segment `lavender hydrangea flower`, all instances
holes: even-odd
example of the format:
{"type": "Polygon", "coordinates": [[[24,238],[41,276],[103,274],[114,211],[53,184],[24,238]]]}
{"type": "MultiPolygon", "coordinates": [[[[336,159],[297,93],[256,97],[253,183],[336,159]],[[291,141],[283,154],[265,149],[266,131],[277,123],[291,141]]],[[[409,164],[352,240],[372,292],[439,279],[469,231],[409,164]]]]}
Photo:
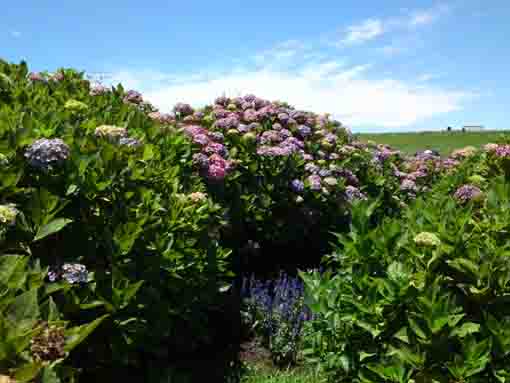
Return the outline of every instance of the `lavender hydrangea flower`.
{"type": "Polygon", "coordinates": [[[46,80],[42,74],[37,72],[31,72],[30,74],[29,72],[28,79],[32,82],[45,82],[46,80]]]}
{"type": "Polygon", "coordinates": [[[142,144],[140,141],[134,138],[130,137],[121,137],[119,141],[119,145],[124,146],[131,148],[137,148],[141,146],[142,144]]]}
{"type": "Polygon", "coordinates": [[[208,168],[209,164],[209,157],[203,153],[195,153],[192,157],[192,163],[204,169],[208,168]]]}
{"type": "Polygon", "coordinates": [[[100,84],[96,84],[90,89],[89,94],[91,96],[97,96],[105,94],[110,90],[108,88],[100,84]]]}
{"type": "Polygon", "coordinates": [[[225,96],[219,96],[221,97],[217,97],[214,102],[216,105],[227,106],[229,104],[230,100],[225,96]]]}
{"type": "Polygon", "coordinates": [[[305,138],[311,135],[312,131],[310,127],[305,125],[300,125],[298,129],[298,132],[301,137],[305,138]]]}
{"type": "Polygon", "coordinates": [[[318,175],[311,175],[308,177],[308,181],[310,185],[310,189],[314,191],[318,191],[321,190],[321,177],[318,175]]]}
{"type": "Polygon", "coordinates": [[[318,173],[319,176],[322,177],[328,177],[332,175],[332,171],[328,169],[320,169],[318,173]]]}
{"type": "Polygon", "coordinates": [[[509,159],[510,159],[510,144],[506,144],[508,145],[498,145],[498,146],[494,151],[495,155],[500,158],[509,159]]]}
{"type": "Polygon", "coordinates": [[[207,144],[208,145],[204,148],[204,152],[207,154],[218,154],[223,157],[227,155],[227,150],[223,144],[214,142],[211,142],[207,144]]]}
{"type": "Polygon", "coordinates": [[[349,202],[353,202],[357,200],[366,200],[367,198],[365,194],[361,192],[358,188],[354,187],[355,186],[348,185],[346,188],[345,193],[346,197],[349,202]]]}
{"type": "Polygon", "coordinates": [[[208,135],[211,140],[221,143],[224,141],[224,137],[223,133],[219,132],[210,132],[208,135]]]}
{"type": "Polygon", "coordinates": [[[301,180],[295,179],[291,181],[291,188],[294,192],[299,193],[301,193],[304,189],[304,184],[301,180]]]}
{"type": "Polygon", "coordinates": [[[140,104],[144,101],[143,100],[142,94],[134,90],[129,90],[125,95],[123,99],[124,104],[125,103],[134,104],[140,104]]]}
{"type": "Polygon", "coordinates": [[[209,139],[207,135],[203,134],[197,134],[192,137],[193,142],[197,144],[205,146],[206,145],[209,143],[209,139]]]}
{"type": "Polygon", "coordinates": [[[24,155],[31,166],[47,171],[52,170],[55,166],[59,166],[63,164],[65,160],[67,160],[70,155],[70,148],[64,141],[58,138],[52,139],[47,139],[43,138],[36,141],[28,148],[24,155]]]}
{"type": "Polygon", "coordinates": [[[184,117],[190,115],[192,115],[194,112],[193,108],[188,104],[182,103],[178,103],[174,106],[173,111],[178,114],[179,114],[180,117],[184,117]]]}
{"type": "Polygon", "coordinates": [[[400,190],[408,192],[416,193],[418,190],[418,188],[414,180],[408,178],[403,180],[400,186],[400,190]]]}
{"type": "Polygon", "coordinates": [[[477,186],[469,184],[467,184],[459,187],[454,194],[454,198],[461,203],[466,203],[472,201],[478,201],[483,198],[483,194],[481,190],[477,186]]]}
{"type": "Polygon", "coordinates": [[[304,170],[309,173],[314,174],[319,172],[320,168],[316,165],[312,163],[308,163],[306,164],[305,165],[304,170]]]}
{"type": "Polygon", "coordinates": [[[62,267],[62,278],[68,282],[72,284],[79,283],[84,283],[88,281],[88,272],[85,265],[81,264],[64,264],[62,267]]]}

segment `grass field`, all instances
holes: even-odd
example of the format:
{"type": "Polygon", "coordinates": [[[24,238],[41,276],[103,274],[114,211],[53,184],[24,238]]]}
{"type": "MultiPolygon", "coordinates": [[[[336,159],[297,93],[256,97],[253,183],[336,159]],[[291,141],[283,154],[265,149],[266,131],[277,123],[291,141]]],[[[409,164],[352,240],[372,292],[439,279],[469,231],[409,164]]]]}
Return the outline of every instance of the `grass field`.
{"type": "Polygon", "coordinates": [[[510,130],[500,130],[498,131],[468,132],[464,133],[460,131],[450,132],[423,132],[401,133],[360,134],[358,135],[361,140],[365,142],[369,140],[382,144],[387,144],[408,154],[413,154],[417,151],[432,149],[439,151],[442,155],[446,155],[453,150],[469,146],[479,147],[490,142],[494,142],[504,134],[510,135],[510,130]]]}

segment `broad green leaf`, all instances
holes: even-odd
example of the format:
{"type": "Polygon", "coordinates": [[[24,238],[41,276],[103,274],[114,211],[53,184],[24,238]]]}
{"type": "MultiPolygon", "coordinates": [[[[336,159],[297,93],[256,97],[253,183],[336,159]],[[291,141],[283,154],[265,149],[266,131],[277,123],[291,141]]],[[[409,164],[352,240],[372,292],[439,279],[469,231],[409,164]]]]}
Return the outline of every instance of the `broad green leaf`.
{"type": "Polygon", "coordinates": [[[13,323],[17,324],[19,328],[27,329],[31,327],[36,321],[40,315],[38,303],[37,289],[32,289],[16,297],[7,310],[7,318],[13,323]]]}
{"type": "Polygon", "coordinates": [[[98,326],[110,315],[106,314],[87,324],[67,329],[66,329],[65,333],[66,337],[66,343],[63,351],[69,352],[77,346],[98,326]]]}
{"type": "Polygon", "coordinates": [[[452,336],[456,336],[460,338],[464,338],[468,335],[479,332],[480,326],[479,324],[471,322],[467,322],[458,327],[451,331],[450,335],[452,336]]]}
{"type": "Polygon", "coordinates": [[[61,230],[68,224],[73,221],[73,220],[65,218],[58,218],[53,220],[39,228],[39,229],[33,241],[37,241],[47,236],[55,233],[61,230]]]}
{"type": "Polygon", "coordinates": [[[36,363],[28,363],[16,369],[14,375],[14,379],[19,383],[27,383],[31,381],[37,377],[43,367],[42,364],[36,363]]]}

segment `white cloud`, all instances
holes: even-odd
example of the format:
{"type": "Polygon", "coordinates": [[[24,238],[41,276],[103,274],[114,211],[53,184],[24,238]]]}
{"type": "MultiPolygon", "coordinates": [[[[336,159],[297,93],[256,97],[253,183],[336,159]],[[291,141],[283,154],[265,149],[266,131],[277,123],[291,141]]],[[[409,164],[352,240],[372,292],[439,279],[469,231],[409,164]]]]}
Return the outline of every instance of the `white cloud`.
{"type": "Polygon", "coordinates": [[[418,77],[418,81],[421,82],[426,82],[440,78],[441,76],[440,74],[426,73],[424,73],[418,77]]]}
{"type": "MultiPolygon", "coordinates": [[[[370,65],[358,65],[347,67],[343,61],[331,61],[324,63],[309,64],[297,71],[276,70],[269,68],[248,70],[219,74],[188,81],[184,80],[157,86],[149,86],[145,83],[148,79],[147,72],[140,75],[126,71],[120,72],[113,78],[122,80],[126,88],[134,88],[144,91],[144,97],[164,111],[168,111],[178,102],[187,102],[197,107],[211,103],[219,95],[236,96],[251,93],[270,100],[284,100],[301,109],[310,110],[319,113],[330,113],[341,121],[351,126],[368,126],[392,128],[410,126],[422,120],[445,113],[461,109],[463,103],[473,97],[472,93],[464,91],[454,91],[423,85],[418,86],[395,79],[371,79],[364,74],[370,69],[370,65]]],[[[158,74],[155,79],[174,77],[158,74]]],[[[193,75],[185,78],[193,79],[193,75]]]]}
{"type": "MultiPolygon", "coordinates": [[[[387,33],[400,30],[406,31],[427,25],[433,23],[450,10],[450,6],[446,4],[440,4],[429,8],[413,10],[407,12],[404,16],[385,18],[369,18],[359,23],[347,27],[341,40],[332,44],[338,47],[359,44],[373,40],[387,33]]],[[[396,53],[396,48],[390,45],[385,47],[387,54],[392,54],[396,53]]]]}
{"type": "Polygon", "coordinates": [[[440,5],[427,9],[422,10],[418,10],[411,13],[410,18],[407,24],[412,27],[430,24],[438,19],[442,15],[450,10],[449,6],[445,4],[440,4],[440,5]]]}
{"type": "Polygon", "coordinates": [[[383,34],[384,30],[382,21],[378,19],[368,19],[358,24],[349,26],[345,37],[340,43],[349,45],[362,43],[367,41],[372,40],[379,36],[383,34]]]}

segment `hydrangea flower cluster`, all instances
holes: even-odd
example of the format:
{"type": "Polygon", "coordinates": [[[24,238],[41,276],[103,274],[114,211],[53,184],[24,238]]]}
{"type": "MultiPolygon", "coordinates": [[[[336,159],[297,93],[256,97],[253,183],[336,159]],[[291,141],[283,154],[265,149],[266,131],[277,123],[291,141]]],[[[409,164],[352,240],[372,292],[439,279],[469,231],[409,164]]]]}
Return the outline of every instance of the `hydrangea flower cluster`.
{"type": "Polygon", "coordinates": [[[436,247],[440,245],[441,241],[436,234],[428,232],[421,232],[415,236],[413,240],[418,246],[431,247],[436,247]]]}
{"type": "Polygon", "coordinates": [[[197,203],[205,201],[207,199],[207,195],[205,193],[199,192],[194,192],[188,195],[189,198],[192,202],[197,203]]]}
{"type": "Polygon", "coordinates": [[[52,362],[65,356],[64,345],[65,347],[65,335],[64,328],[58,326],[50,325],[46,322],[43,322],[43,331],[38,335],[31,339],[30,344],[30,350],[35,360],[40,363],[52,362]]]}
{"type": "Polygon", "coordinates": [[[96,84],[90,89],[89,94],[91,96],[97,96],[105,94],[109,92],[109,88],[106,87],[100,84],[96,84]]]}
{"type": "Polygon", "coordinates": [[[454,198],[461,203],[466,203],[472,201],[476,202],[483,198],[483,193],[477,186],[470,184],[460,186],[454,193],[454,198]]]}
{"type": "Polygon", "coordinates": [[[28,79],[32,82],[46,82],[46,80],[44,76],[40,73],[36,72],[32,72],[28,74],[28,79]]]}
{"type": "Polygon", "coordinates": [[[193,155],[193,163],[198,166],[207,178],[211,180],[218,181],[223,180],[228,173],[232,171],[236,162],[227,160],[228,152],[227,148],[221,143],[224,139],[223,133],[215,132],[210,132],[198,125],[189,125],[184,128],[184,132],[191,138],[194,143],[200,145],[201,149],[201,153],[197,153],[193,155]]]}
{"type": "Polygon", "coordinates": [[[140,141],[135,138],[129,137],[121,137],[119,140],[119,145],[134,149],[139,148],[142,144],[140,141]]]}
{"type": "Polygon", "coordinates": [[[497,146],[499,147],[495,148],[494,152],[497,157],[506,159],[510,159],[510,144],[505,144],[507,145],[499,145],[497,146]]]}
{"type": "Polygon", "coordinates": [[[188,104],[182,103],[178,103],[174,106],[173,111],[181,117],[192,115],[194,112],[193,108],[188,104]]]}
{"type": "Polygon", "coordinates": [[[367,200],[367,196],[363,193],[356,187],[354,186],[348,185],[345,190],[345,194],[347,201],[351,202],[351,203],[357,200],[367,200]]]}
{"type": "Polygon", "coordinates": [[[8,226],[13,226],[16,222],[16,218],[18,214],[18,210],[16,209],[14,204],[8,204],[4,205],[0,205],[0,224],[2,224],[8,226]]]}
{"type": "Polygon", "coordinates": [[[70,148],[64,141],[58,138],[52,139],[47,139],[43,138],[35,141],[26,151],[24,155],[31,166],[46,171],[52,170],[54,167],[62,165],[64,162],[70,155],[70,148]]]}
{"type": "Polygon", "coordinates": [[[138,105],[142,103],[143,99],[142,94],[134,90],[129,90],[125,95],[123,98],[123,102],[127,104],[131,104],[138,105]]]}
{"type": "Polygon", "coordinates": [[[85,265],[75,263],[71,264],[67,263],[62,265],[60,269],[48,271],[48,277],[51,283],[62,279],[66,281],[71,284],[82,283],[86,283],[88,280],[88,272],[85,265]]]}
{"type": "Polygon", "coordinates": [[[172,114],[166,114],[158,112],[150,112],[152,113],[148,113],[148,117],[153,120],[163,125],[167,125],[171,124],[175,122],[175,116],[172,114]]]}
{"type": "Polygon", "coordinates": [[[95,134],[97,137],[109,139],[113,141],[117,141],[121,139],[122,138],[127,137],[127,132],[126,128],[112,125],[100,125],[102,126],[98,126],[95,130],[95,134]]]}
{"type": "Polygon", "coordinates": [[[63,81],[65,77],[63,72],[59,71],[51,75],[50,74],[49,80],[51,81],[58,82],[63,81]]]}
{"type": "Polygon", "coordinates": [[[451,158],[459,160],[464,159],[470,157],[474,155],[478,152],[477,148],[473,146],[468,146],[463,148],[453,151],[450,156],[451,158]]]}

